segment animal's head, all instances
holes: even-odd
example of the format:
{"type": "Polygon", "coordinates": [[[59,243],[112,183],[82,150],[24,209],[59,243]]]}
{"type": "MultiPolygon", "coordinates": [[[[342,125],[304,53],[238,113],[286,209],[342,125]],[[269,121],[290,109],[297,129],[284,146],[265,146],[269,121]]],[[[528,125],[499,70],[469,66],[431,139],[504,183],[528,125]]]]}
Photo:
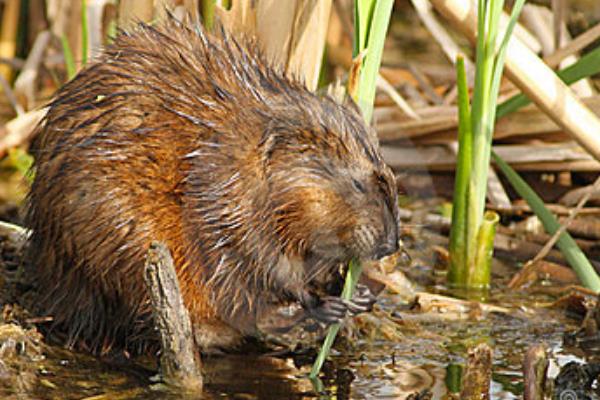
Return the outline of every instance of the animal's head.
{"type": "Polygon", "coordinates": [[[318,265],[346,262],[354,257],[364,260],[379,259],[398,250],[398,223],[397,192],[393,173],[382,161],[377,142],[358,114],[326,98],[315,104],[306,104],[302,113],[289,112],[286,119],[273,120],[263,136],[261,144],[270,196],[269,202],[274,213],[275,229],[286,251],[300,256],[318,265]]]}

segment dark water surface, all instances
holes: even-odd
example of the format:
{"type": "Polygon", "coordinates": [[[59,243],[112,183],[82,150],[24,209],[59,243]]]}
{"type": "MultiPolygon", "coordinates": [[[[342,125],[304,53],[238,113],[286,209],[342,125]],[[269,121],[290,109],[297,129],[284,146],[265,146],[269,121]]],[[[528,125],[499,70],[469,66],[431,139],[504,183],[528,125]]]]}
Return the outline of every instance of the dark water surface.
{"type": "MultiPolygon", "coordinates": [[[[521,367],[525,351],[531,344],[546,343],[551,361],[550,374],[556,374],[557,366],[578,358],[561,347],[564,330],[574,330],[573,321],[567,320],[561,311],[541,306],[549,300],[544,297],[521,296],[499,291],[492,294],[492,302],[511,309],[510,313],[495,313],[482,317],[459,321],[435,316],[427,318],[402,306],[398,295],[384,294],[379,307],[388,312],[395,312],[399,316],[397,326],[398,339],[391,340],[380,332],[367,337],[363,334],[347,343],[342,342],[343,352],[337,351],[332,358],[333,362],[326,365],[324,379],[326,391],[335,398],[370,399],[402,399],[412,393],[430,389],[434,398],[446,398],[447,388],[445,381],[447,371],[456,371],[465,360],[467,346],[483,341],[489,343],[494,352],[493,399],[521,399],[522,383],[521,367]]],[[[202,396],[191,396],[166,390],[151,381],[154,371],[140,367],[118,367],[100,362],[95,358],[51,347],[36,367],[34,373],[38,380],[33,389],[18,396],[12,391],[2,398],[43,399],[173,399],[183,398],[288,399],[312,398],[316,396],[310,381],[306,378],[310,365],[300,367],[292,359],[263,356],[229,355],[204,359],[206,393],[202,396]]]]}

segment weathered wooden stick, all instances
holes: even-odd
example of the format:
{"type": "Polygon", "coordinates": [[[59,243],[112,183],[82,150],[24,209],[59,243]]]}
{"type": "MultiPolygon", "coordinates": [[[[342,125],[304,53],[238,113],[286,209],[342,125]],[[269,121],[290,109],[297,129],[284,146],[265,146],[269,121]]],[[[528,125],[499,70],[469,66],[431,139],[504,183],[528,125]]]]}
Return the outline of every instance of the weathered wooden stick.
{"type": "Polygon", "coordinates": [[[148,250],[144,273],[144,278],[151,301],[155,326],[159,333],[162,350],[160,361],[161,377],[164,382],[185,390],[198,391],[202,389],[202,379],[200,358],[195,348],[189,314],[183,302],[179,284],[171,256],[167,247],[163,243],[153,242],[148,250]]]}

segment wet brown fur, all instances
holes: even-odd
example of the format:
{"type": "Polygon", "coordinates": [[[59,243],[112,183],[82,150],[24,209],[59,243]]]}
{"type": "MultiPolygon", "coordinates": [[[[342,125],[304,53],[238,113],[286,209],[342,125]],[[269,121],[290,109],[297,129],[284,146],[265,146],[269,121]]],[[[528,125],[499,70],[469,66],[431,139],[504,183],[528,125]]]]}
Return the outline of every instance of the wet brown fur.
{"type": "Polygon", "coordinates": [[[287,79],[265,60],[252,41],[235,41],[224,32],[214,35],[171,21],[157,28],[141,24],[135,32],[120,35],[102,54],[59,91],[32,144],[36,175],[29,198],[27,225],[33,230],[28,255],[43,296],[40,300],[48,315],[54,316],[54,328],[67,333],[71,344],[81,344],[97,354],[115,347],[138,353],[153,339],[150,311],[141,276],[145,255],[151,240],[164,241],[172,251],[185,301],[195,326],[197,343],[204,349],[234,346],[242,336],[255,334],[257,314],[261,307],[286,301],[299,301],[317,280],[354,256],[372,259],[375,245],[385,234],[387,224],[397,219],[394,178],[381,159],[376,142],[355,110],[309,92],[300,82],[287,79]]]}

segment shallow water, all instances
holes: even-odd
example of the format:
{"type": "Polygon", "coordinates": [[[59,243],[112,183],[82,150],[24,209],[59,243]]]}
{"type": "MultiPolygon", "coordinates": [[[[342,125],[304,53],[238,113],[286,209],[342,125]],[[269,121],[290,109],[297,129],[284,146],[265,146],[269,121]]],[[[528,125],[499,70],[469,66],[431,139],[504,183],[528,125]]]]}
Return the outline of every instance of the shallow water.
{"type": "MultiPolygon", "coordinates": [[[[490,314],[484,317],[459,321],[435,317],[425,318],[417,311],[408,311],[399,296],[384,294],[380,302],[380,309],[399,316],[397,327],[401,338],[397,340],[390,340],[377,333],[368,339],[363,335],[349,343],[342,342],[342,351],[336,351],[324,370],[325,391],[336,398],[369,399],[402,399],[412,393],[430,389],[434,398],[445,398],[448,391],[445,381],[447,371],[457,371],[464,362],[467,348],[474,343],[487,342],[494,350],[493,399],[516,399],[521,397],[522,385],[521,367],[525,351],[533,344],[546,343],[551,363],[551,373],[557,374],[557,366],[578,358],[562,347],[562,333],[576,328],[573,321],[567,319],[561,311],[537,306],[548,301],[547,297],[515,294],[497,291],[492,293],[490,302],[499,304],[512,310],[507,314],[490,314]]],[[[39,380],[32,390],[21,393],[20,399],[158,399],[199,398],[169,391],[151,381],[154,371],[138,367],[117,367],[105,364],[91,357],[51,347],[37,364],[34,373],[39,380]]],[[[310,365],[300,367],[291,359],[264,356],[228,355],[204,359],[206,390],[202,398],[275,399],[311,398],[316,396],[310,381],[306,378],[310,365]]],[[[15,395],[14,391],[6,390],[4,395],[15,395]]]]}

